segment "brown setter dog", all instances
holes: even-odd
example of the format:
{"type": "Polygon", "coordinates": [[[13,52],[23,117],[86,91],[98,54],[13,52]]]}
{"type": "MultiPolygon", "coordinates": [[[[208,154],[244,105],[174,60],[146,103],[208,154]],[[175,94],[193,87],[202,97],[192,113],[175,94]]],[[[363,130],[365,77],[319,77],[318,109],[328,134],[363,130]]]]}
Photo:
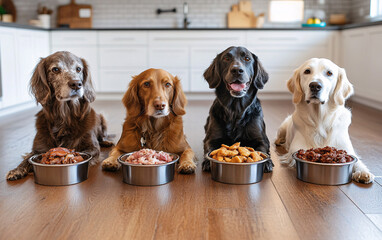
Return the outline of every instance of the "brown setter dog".
{"type": "Polygon", "coordinates": [[[32,171],[32,167],[27,160],[35,154],[47,152],[49,149],[57,147],[66,147],[81,152],[87,152],[93,156],[91,164],[97,163],[98,158],[100,151],[100,146],[105,147],[113,146],[112,142],[103,140],[107,137],[106,130],[106,122],[102,115],[98,114],[91,108],[90,103],[95,100],[95,92],[93,88],[88,66],[85,60],[80,58],[69,52],[57,52],[41,60],[36,67],[30,82],[30,88],[37,102],[42,105],[42,110],[37,113],[36,126],[37,132],[33,143],[32,152],[26,155],[18,167],[10,171],[7,175],[7,180],[16,180],[25,177],[28,173],[32,171]]]}
{"type": "Polygon", "coordinates": [[[109,157],[102,162],[102,167],[104,170],[115,171],[121,166],[116,159],[123,153],[136,151],[142,148],[149,148],[177,154],[180,156],[178,172],[186,174],[193,173],[196,167],[194,159],[195,155],[185,138],[183,130],[183,122],[182,117],[185,113],[185,106],[187,101],[178,78],[163,70],[159,69],[148,69],[132,79],[122,101],[127,110],[127,115],[123,127],[121,138],[114,149],[110,152],[109,157]]]}

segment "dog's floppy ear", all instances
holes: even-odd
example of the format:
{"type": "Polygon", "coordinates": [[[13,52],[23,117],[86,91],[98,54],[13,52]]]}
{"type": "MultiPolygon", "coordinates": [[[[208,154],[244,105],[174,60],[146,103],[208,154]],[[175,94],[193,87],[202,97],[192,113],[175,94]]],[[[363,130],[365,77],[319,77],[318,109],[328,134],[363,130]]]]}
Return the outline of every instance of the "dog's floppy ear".
{"type": "Polygon", "coordinates": [[[139,89],[138,76],[133,76],[128,88],[122,100],[122,102],[126,108],[127,112],[130,117],[136,117],[140,115],[142,110],[138,94],[139,89]]]}
{"type": "Polygon", "coordinates": [[[339,68],[339,70],[337,82],[333,95],[335,103],[339,105],[343,105],[346,99],[350,97],[354,92],[354,90],[353,86],[349,81],[346,74],[345,70],[343,68],[339,68]]]}
{"type": "Polygon", "coordinates": [[[171,105],[172,110],[175,115],[183,115],[186,113],[184,109],[187,103],[187,101],[184,92],[183,92],[180,80],[176,75],[174,78],[174,92],[173,99],[171,105]]]}
{"type": "Polygon", "coordinates": [[[83,64],[83,75],[84,93],[84,98],[89,102],[93,102],[95,99],[95,91],[92,82],[88,64],[87,63],[85,59],[81,58],[81,60],[83,64]]]}
{"type": "Polygon", "coordinates": [[[52,95],[51,90],[47,81],[47,75],[45,69],[45,59],[41,58],[40,62],[37,65],[30,81],[30,90],[35,97],[36,101],[40,103],[43,107],[44,106],[50,101],[52,95]]]}
{"type": "Polygon", "coordinates": [[[293,102],[296,104],[301,102],[303,98],[303,92],[301,87],[300,78],[300,70],[298,69],[297,68],[294,72],[293,76],[287,81],[287,86],[290,92],[294,95],[293,102]]]}
{"type": "Polygon", "coordinates": [[[221,79],[219,71],[219,61],[221,54],[218,54],[215,58],[211,64],[205,71],[203,75],[207,82],[208,82],[210,90],[211,89],[216,88],[219,86],[221,79]]]}
{"type": "Polygon", "coordinates": [[[256,55],[252,53],[252,55],[255,61],[254,62],[253,67],[255,71],[253,82],[254,86],[258,89],[263,89],[269,78],[268,74],[265,70],[260,61],[256,55]]]}

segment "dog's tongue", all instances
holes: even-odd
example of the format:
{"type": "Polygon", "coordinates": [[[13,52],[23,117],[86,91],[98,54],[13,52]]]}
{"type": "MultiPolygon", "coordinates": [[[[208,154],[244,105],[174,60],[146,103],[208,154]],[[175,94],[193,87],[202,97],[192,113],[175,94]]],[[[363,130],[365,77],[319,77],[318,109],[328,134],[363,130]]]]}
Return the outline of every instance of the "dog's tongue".
{"type": "Polygon", "coordinates": [[[231,84],[230,85],[230,86],[233,90],[238,92],[243,90],[245,88],[245,84],[233,83],[231,84]]]}

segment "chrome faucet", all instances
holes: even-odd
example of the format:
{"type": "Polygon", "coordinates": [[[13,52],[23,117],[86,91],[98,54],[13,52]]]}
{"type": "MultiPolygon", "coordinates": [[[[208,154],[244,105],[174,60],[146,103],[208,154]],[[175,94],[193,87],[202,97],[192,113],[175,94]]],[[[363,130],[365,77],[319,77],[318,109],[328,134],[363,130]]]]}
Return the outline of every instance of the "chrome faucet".
{"type": "Polygon", "coordinates": [[[188,26],[190,23],[188,20],[187,16],[188,14],[188,4],[186,1],[183,5],[183,11],[184,15],[183,26],[184,28],[188,28],[188,26]]]}

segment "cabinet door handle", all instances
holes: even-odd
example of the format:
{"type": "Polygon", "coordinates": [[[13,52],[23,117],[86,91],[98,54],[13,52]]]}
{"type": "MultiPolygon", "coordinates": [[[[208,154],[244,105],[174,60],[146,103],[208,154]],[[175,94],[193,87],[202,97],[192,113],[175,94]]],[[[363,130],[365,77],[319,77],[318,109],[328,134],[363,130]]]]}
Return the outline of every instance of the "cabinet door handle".
{"type": "Polygon", "coordinates": [[[133,41],[136,39],[132,37],[116,37],[111,40],[118,41],[133,41]]]}
{"type": "Polygon", "coordinates": [[[63,40],[68,41],[72,40],[79,41],[85,41],[88,39],[81,37],[64,37],[63,40]]]}
{"type": "Polygon", "coordinates": [[[261,38],[257,38],[260,40],[265,41],[295,41],[299,39],[296,38],[290,37],[278,38],[280,37],[276,38],[268,37],[270,38],[263,37],[259,37],[261,38]]]}
{"type": "Polygon", "coordinates": [[[196,37],[194,38],[190,37],[184,38],[185,37],[170,38],[160,37],[156,37],[152,39],[155,41],[174,41],[183,40],[200,41],[218,41],[222,40],[229,41],[236,41],[239,39],[235,37],[228,38],[230,37],[222,38],[216,38],[212,37],[200,38],[196,37]]]}

